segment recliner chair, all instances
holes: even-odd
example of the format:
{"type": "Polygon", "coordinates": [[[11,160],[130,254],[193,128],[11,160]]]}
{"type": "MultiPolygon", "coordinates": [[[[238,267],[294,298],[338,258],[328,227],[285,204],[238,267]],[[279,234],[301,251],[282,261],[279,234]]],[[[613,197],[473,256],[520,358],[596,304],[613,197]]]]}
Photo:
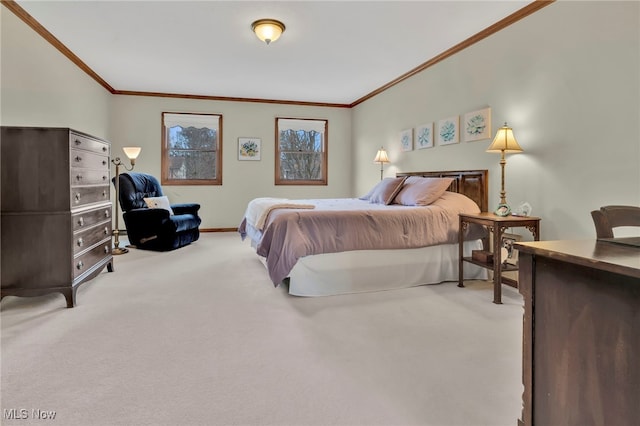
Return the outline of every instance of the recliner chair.
{"type": "Polygon", "coordinates": [[[189,244],[199,239],[199,226],[202,219],[197,215],[201,205],[195,203],[172,204],[171,208],[174,214],[170,214],[169,210],[157,208],[148,208],[144,198],[159,197],[164,195],[160,184],[154,176],[142,173],[131,172],[119,174],[119,200],[130,243],[138,248],[159,251],[173,250],[189,244]]]}

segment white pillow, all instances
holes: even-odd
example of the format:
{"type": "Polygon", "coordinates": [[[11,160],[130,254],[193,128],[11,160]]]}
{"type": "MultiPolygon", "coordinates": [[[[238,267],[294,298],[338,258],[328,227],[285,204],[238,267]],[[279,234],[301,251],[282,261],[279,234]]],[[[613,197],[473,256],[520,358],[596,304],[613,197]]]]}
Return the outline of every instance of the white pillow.
{"type": "Polygon", "coordinates": [[[174,214],[167,196],[163,196],[159,197],[155,197],[143,198],[148,208],[155,209],[164,209],[169,211],[170,215],[174,215],[174,214]]]}

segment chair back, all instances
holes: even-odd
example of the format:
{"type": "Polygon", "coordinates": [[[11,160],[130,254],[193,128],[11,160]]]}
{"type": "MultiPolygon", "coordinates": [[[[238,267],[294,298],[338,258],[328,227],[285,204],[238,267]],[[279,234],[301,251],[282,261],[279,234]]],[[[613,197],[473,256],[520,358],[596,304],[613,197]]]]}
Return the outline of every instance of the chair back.
{"type": "Polygon", "coordinates": [[[163,195],[161,186],[157,179],[153,176],[145,173],[129,172],[119,174],[119,200],[121,208],[125,212],[134,209],[147,207],[144,198],[151,197],[158,197],[163,195]]]}
{"type": "Polygon", "coordinates": [[[613,205],[601,207],[599,210],[592,211],[591,214],[595,225],[597,238],[613,238],[614,236],[613,230],[618,227],[627,226],[635,226],[640,227],[640,207],[636,206],[622,206],[613,205]]]}

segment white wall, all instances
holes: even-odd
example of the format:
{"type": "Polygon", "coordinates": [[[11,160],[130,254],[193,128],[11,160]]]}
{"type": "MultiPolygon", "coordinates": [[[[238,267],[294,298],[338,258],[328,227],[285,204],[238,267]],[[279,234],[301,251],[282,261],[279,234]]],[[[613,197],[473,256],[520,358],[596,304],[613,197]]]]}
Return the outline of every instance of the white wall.
{"type": "Polygon", "coordinates": [[[395,171],[490,169],[490,208],[499,202],[500,178],[499,155],[485,152],[491,140],[470,142],[400,153],[398,135],[401,130],[489,106],[492,110],[492,133],[507,120],[525,153],[507,156],[506,177],[507,200],[512,206],[526,200],[533,206],[533,214],[541,217],[542,239],[567,239],[592,238],[596,236],[589,211],[607,204],[640,204],[640,2],[556,2],[354,108],[353,115],[354,150],[354,191],[362,194],[379,179],[379,167],[371,162],[380,144],[388,149],[392,163],[386,167],[385,176],[392,176],[395,171]]]}
{"type": "Polygon", "coordinates": [[[161,166],[161,112],[184,112],[217,113],[223,115],[223,186],[163,186],[163,190],[172,202],[197,202],[201,204],[202,228],[232,228],[238,226],[248,203],[253,198],[266,196],[292,198],[337,198],[350,196],[352,179],[351,167],[351,110],[344,108],[334,108],[256,103],[200,100],[133,96],[115,96],[112,103],[110,134],[114,155],[122,155],[121,146],[142,146],[142,152],[136,163],[136,171],[147,172],[160,178],[161,166]],[[288,117],[328,119],[328,186],[274,186],[275,168],[275,118],[279,117],[288,117]],[[261,161],[239,161],[237,151],[238,137],[257,137],[262,139],[261,161]]]}
{"type": "Polygon", "coordinates": [[[1,43],[0,70],[0,125],[8,126],[68,127],[91,134],[95,136],[108,139],[109,105],[112,95],[18,18],[4,7],[0,7],[0,31],[1,43]]]}
{"type": "Polygon", "coordinates": [[[350,196],[352,179],[351,166],[351,113],[350,109],[256,103],[228,102],[167,98],[112,95],[8,10],[0,6],[1,26],[1,86],[0,125],[12,126],[70,127],[109,140],[112,144],[112,156],[124,158],[121,147],[132,145],[141,146],[143,150],[136,164],[136,170],[160,176],[161,150],[161,111],[219,113],[223,115],[223,186],[166,186],[164,190],[172,202],[197,202],[201,204],[202,228],[233,228],[238,226],[249,199],[261,196],[297,198],[326,198],[350,196]],[[329,177],[327,186],[274,186],[275,120],[276,116],[328,119],[328,139],[329,177]],[[263,153],[261,161],[237,161],[237,141],[238,137],[261,137],[263,153]]]}
{"type": "Polygon", "coordinates": [[[397,136],[401,130],[487,106],[492,108],[493,133],[505,121],[509,122],[526,153],[509,156],[507,167],[507,198],[512,205],[526,199],[533,205],[534,214],[542,217],[542,237],[546,239],[594,237],[589,211],[605,204],[640,204],[640,2],[562,2],[549,6],[350,110],[330,108],[124,96],[113,96],[105,90],[5,8],[1,7],[1,125],[51,126],[70,127],[111,140],[116,156],[122,146],[139,145],[144,149],[135,169],[160,175],[160,115],[162,111],[216,112],[224,115],[223,187],[167,187],[167,192],[172,201],[201,201],[205,228],[236,227],[248,200],[256,196],[311,197],[342,197],[362,194],[379,180],[379,166],[371,162],[380,144],[388,147],[393,164],[385,168],[388,176],[398,170],[405,171],[486,168],[490,170],[490,205],[499,202],[499,155],[485,153],[489,140],[403,153],[399,151],[397,136]],[[329,118],[329,185],[325,187],[274,187],[274,118],[278,116],[329,118]],[[238,162],[236,149],[239,136],[262,137],[264,158],[258,162],[238,162]]]}

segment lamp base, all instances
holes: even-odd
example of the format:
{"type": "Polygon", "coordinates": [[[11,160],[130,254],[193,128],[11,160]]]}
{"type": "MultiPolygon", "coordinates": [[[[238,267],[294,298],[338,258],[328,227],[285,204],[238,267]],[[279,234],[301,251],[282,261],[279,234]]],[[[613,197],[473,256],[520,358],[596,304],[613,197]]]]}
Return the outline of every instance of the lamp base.
{"type": "Polygon", "coordinates": [[[500,203],[494,212],[494,214],[501,217],[505,217],[510,215],[511,213],[511,209],[509,205],[505,203],[500,203]]]}
{"type": "Polygon", "coordinates": [[[129,252],[130,251],[126,248],[124,248],[116,247],[112,249],[112,255],[120,255],[125,254],[129,252]]]}

